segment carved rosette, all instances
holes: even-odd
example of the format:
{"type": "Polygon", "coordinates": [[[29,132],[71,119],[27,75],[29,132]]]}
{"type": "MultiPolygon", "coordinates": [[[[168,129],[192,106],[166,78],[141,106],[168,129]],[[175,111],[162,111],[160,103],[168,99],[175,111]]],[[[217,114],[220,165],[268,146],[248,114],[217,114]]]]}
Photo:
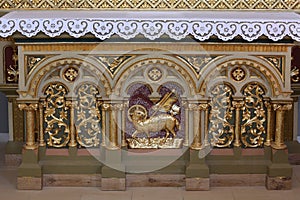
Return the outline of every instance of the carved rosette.
{"type": "Polygon", "coordinates": [[[70,66],[72,67],[69,67],[66,69],[65,70],[63,73],[63,75],[64,79],[70,82],[74,82],[75,81],[79,74],[78,69],[76,67],[70,66]]]}

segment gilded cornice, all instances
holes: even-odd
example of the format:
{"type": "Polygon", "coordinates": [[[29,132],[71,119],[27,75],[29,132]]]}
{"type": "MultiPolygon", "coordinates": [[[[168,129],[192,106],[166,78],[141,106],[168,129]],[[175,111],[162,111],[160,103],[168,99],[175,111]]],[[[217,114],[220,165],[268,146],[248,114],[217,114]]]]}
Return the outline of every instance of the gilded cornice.
{"type": "Polygon", "coordinates": [[[250,10],[300,10],[300,4],[299,0],[104,0],[100,1],[96,0],[2,0],[0,3],[0,10],[33,9],[47,10],[52,9],[90,9],[113,10],[119,9],[126,10],[137,10],[135,9],[144,10],[158,9],[161,10],[184,10],[188,9],[199,10],[225,10],[229,9],[233,10],[237,9],[250,10]]]}

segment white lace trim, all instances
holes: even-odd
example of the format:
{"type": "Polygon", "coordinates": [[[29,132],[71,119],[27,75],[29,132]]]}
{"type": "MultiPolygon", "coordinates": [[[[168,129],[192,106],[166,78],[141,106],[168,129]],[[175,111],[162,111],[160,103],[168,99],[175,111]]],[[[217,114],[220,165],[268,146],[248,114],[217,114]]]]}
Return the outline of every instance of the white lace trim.
{"type": "MultiPolygon", "coordinates": [[[[52,13],[49,18],[46,13],[45,18],[35,18],[34,11],[28,13],[32,14],[25,18],[23,13],[19,18],[16,16],[18,11],[15,11],[6,16],[0,18],[0,37],[6,37],[10,36],[16,32],[18,32],[27,37],[32,37],[42,32],[50,37],[55,37],[67,32],[71,36],[77,38],[81,37],[89,33],[102,40],[108,39],[115,34],[125,39],[130,39],[135,37],[140,34],[151,40],[159,38],[164,34],[175,40],[180,40],[190,35],[201,41],[207,40],[213,35],[224,41],[232,40],[235,36],[240,36],[247,41],[253,41],[261,36],[265,36],[274,41],[280,40],[287,36],[291,37],[293,40],[300,41],[300,16],[292,12],[292,17],[288,15],[285,19],[283,15],[291,13],[277,13],[283,17],[274,18],[270,17],[266,19],[258,20],[259,17],[255,16],[255,11],[251,13],[254,17],[253,19],[244,17],[233,20],[227,12],[227,18],[222,19],[219,13],[217,20],[210,17],[207,19],[197,15],[191,11],[187,17],[183,17],[181,12],[179,17],[164,17],[161,11],[159,16],[153,14],[153,19],[148,13],[147,18],[143,18],[143,12],[138,12],[139,17],[130,16],[127,20],[126,15],[122,18],[106,17],[93,17],[85,18],[81,16],[77,17],[59,17],[52,13]],[[195,16],[190,20],[190,16],[195,16]]],[[[119,12],[119,15],[123,15],[123,12],[119,12]]]]}

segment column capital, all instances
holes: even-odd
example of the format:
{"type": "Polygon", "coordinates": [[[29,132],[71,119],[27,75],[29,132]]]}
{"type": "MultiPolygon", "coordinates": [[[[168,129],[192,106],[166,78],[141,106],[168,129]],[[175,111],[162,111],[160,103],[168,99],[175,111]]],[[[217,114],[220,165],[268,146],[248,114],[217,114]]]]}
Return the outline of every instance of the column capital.
{"type": "Polygon", "coordinates": [[[275,103],[274,105],[273,103],[273,107],[274,111],[278,111],[276,110],[281,111],[286,111],[291,109],[292,108],[292,104],[279,104],[275,103]]]}
{"type": "Polygon", "coordinates": [[[193,103],[189,103],[191,104],[188,104],[188,109],[191,110],[196,111],[200,109],[198,104],[193,103]]]}
{"type": "Polygon", "coordinates": [[[70,101],[66,101],[66,106],[67,106],[71,108],[75,108],[77,105],[77,101],[72,101],[68,100],[70,101]]]}
{"type": "Polygon", "coordinates": [[[234,100],[236,101],[232,101],[232,104],[234,108],[239,109],[240,109],[244,106],[245,102],[242,100],[234,100]]]}
{"type": "Polygon", "coordinates": [[[107,111],[110,107],[111,105],[107,103],[103,103],[102,106],[102,110],[103,110],[107,111]]]}
{"type": "Polygon", "coordinates": [[[30,111],[31,110],[37,110],[38,106],[38,104],[36,103],[29,103],[31,104],[21,103],[23,104],[19,104],[18,106],[20,110],[30,111]]]}
{"type": "Polygon", "coordinates": [[[200,111],[201,110],[208,110],[208,109],[210,105],[205,103],[201,104],[199,106],[200,111]]]}

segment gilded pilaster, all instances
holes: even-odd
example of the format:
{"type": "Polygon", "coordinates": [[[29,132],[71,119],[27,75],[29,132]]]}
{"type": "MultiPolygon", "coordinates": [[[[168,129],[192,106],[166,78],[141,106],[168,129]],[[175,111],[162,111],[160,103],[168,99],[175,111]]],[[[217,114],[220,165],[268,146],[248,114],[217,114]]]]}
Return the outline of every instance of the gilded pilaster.
{"type": "Polygon", "coordinates": [[[271,146],[271,143],[273,139],[273,126],[272,122],[273,116],[272,104],[268,101],[265,101],[265,104],[267,108],[267,131],[266,140],[264,144],[266,146],[271,146]]]}
{"type": "Polygon", "coordinates": [[[204,118],[204,146],[208,146],[210,145],[208,139],[209,141],[208,135],[208,131],[209,127],[208,129],[209,121],[209,104],[203,104],[206,106],[203,108],[205,113],[204,118]]]}
{"type": "Polygon", "coordinates": [[[117,113],[120,109],[120,105],[118,104],[114,104],[110,105],[110,111],[109,109],[110,119],[110,126],[109,139],[110,145],[109,143],[108,149],[112,150],[119,149],[118,140],[118,129],[117,125],[118,117],[117,118],[118,114],[117,113]]]}
{"type": "Polygon", "coordinates": [[[244,105],[244,101],[233,101],[232,103],[234,108],[235,108],[236,113],[235,120],[235,132],[234,130],[235,139],[233,145],[236,147],[240,147],[241,145],[241,140],[240,142],[241,134],[241,128],[240,111],[241,109],[244,105]]]}
{"type": "Polygon", "coordinates": [[[34,133],[35,127],[35,111],[37,110],[38,106],[38,104],[34,104],[19,104],[19,108],[20,110],[24,110],[26,113],[26,143],[24,147],[26,149],[36,149],[38,146],[35,141],[35,131],[34,133]]]}
{"type": "Polygon", "coordinates": [[[201,121],[200,110],[200,106],[196,104],[191,104],[190,107],[192,109],[193,113],[193,120],[194,128],[193,137],[193,141],[191,145],[191,149],[200,149],[202,145],[201,140],[201,121]]]}
{"type": "Polygon", "coordinates": [[[102,134],[102,139],[101,146],[106,146],[106,115],[108,110],[110,106],[111,105],[103,103],[101,108],[102,110],[102,132],[101,130],[102,134]]]}
{"type": "Polygon", "coordinates": [[[274,109],[276,112],[276,120],[275,135],[275,139],[271,146],[275,149],[284,149],[287,147],[284,143],[284,112],[291,109],[292,108],[292,104],[273,104],[274,109]]]}
{"type": "Polygon", "coordinates": [[[122,133],[121,146],[123,147],[127,146],[126,138],[125,133],[126,135],[126,111],[128,107],[128,103],[124,103],[123,105],[122,116],[122,120],[121,135],[122,133]]]}
{"type": "Polygon", "coordinates": [[[185,115],[185,131],[184,129],[185,136],[183,145],[185,146],[189,146],[189,106],[188,102],[183,102],[183,104],[185,115]]]}
{"type": "Polygon", "coordinates": [[[43,125],[44,121],[43,119],[44,105],[41,101],[39,104],[39,116],[38,114],[39,118],[39,146],[46,146],[46,144],[44,140],[44,129],[43,125]]]}
{"type": "Polygon", "coordinates": [[[75,110],[74,112],[75,107],[77,104],[77,102],[75,101],[68,101],[66,105],[70,108],[70,143],[69,141],[68,146],[72,147],[76,147],[77,145],[76,137],[75,122],[75,110]]]}

